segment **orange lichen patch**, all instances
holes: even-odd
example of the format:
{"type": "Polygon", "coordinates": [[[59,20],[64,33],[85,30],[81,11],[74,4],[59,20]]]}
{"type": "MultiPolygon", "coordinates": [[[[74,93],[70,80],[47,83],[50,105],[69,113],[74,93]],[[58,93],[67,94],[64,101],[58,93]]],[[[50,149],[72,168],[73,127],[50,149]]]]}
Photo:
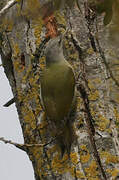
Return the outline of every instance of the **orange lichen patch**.
{"type": "Polygon", "coordinates": [[[92,82],[95,84],[100,84],[101,83],[101,79],[97,78],[93,79],[92,78],[92,82]]]}
{"type": "Polygon", "coordinates": [[[75,170],[75,166],[70,166],[69,161],[67,154],[66,154],[62,157],[64,158],[60,160],[59,157],[58,153],[53,159],[52,163],[52,167],[54,172],[58,172],[59,174],[63,174],[67,172],[69,172],[74,178],[76,174],[78,178],[79,177],[83,177],[83,174],[79,171],[76,172],[75,170]]]}
{"type": "Polygon", "coordinates": [[[95,89],[95,87],[92,81],[93,80],[88,80],[88,85],[91,90],[94,89],[95,89]]]}
{"type": "Polygon", "coordinates": [[[111,174],[111,175],[114,179],[117,175],[118,177],[119,171],[119,169],[114,168],[113,170],[111,169],[106,169],[106,172],[110,174],[111,174]]]}
{"type": "Polygon", "coordinates": [[[23,111],[26,112],[26,115],[24,115],[24,120],[26,123],[31,122],[35,120],[35,117],[33,113],[30,109],[26,108],[25,107],[23,111]]]}
{"type": "MultiPolygon", "coordinates": [[[[60,24],[62,24],[65,28],[66,24],[66,20],[63,14],[61,14],[61,10],[59,13],[59,11],[55,11],[54,14],[56,18],[57,23],[60,24]]],[[[63,28],[59,30],[63,33],[65,32],[65,29],[64,30],[63,28]]]]}
{"type": "Polygon", "coordinates": [[[18,46],[18,44],[14,44],[13,47],[14,51],[13,55],[15,59],[13,62],[14,66],[14,69],[19,73],[23,72],[23,71],[25,67],[25,57],[23,53],[21,54],[20,55],[20,50],[18,46]]]}
{"type": "Polygon", "coordinates": [[[81,153],[80,154],[80,159],[82,163],[87,163],[90,159],[90,154],[88,153],[84,155],[81,153]]]}
{"type": "MultiPolygon", "coordinates": [[[[36,157],[34,158],[40,159],[40,163],[38,160],[38,164],[42,163],[43,147],[44,146],[38,146],[40,147],[36,146],[31,146],[33,147],[29,148],[30,153],[34,154],[32,155],[36,157]]],[[[39,168],[41,167],[40,165],[39,168]]]]}
{"type": "Polygon", "coordinates": [[[24,116],[24,121],[26,124],[30,124],[28,125],[30,126],[32,130],[36,128],[36,118],[31,108],[26,104],[29,104],[24,102],[24,106],[21,107],[21,111],[24,116]]]}
{"type": "MultiPolygon", "coordinates": [[[[45,167],[44,159],[42,155],[42,152],[39,151],[39,154],[42,156],[37,156],[37,161],[38,159],[37,163],[38,162],[36,166],[37,166],[37,172],[38,174],[41,178],[41,180],[44,175],[45,176],[47,176],[46,168],[49,169],[50,169],[50,166],[46,164],[46,165],[45,167]],[[42,176],[42,175],[43,175],[43,176],[42,176]]],[[[40,150],[40,149],[39,148],[39,150],[40,150]]]]}
{"type": "Polygon", "coordinates": [[[97,100],[99,98],[99,93],[98,90],[96,90],[94,84],[98,82],[99,83],[96,78],[95,81],[93,80],[93,81],[90,81],[90,80],[88,81],[88,85],[91,91],[90,91],[90,94],[89,94],[89,100],[91,100],[94,101],[97,100]],[[94,81],[94,82],[93,82],[94,81]]]}
{"type": "Polygon", "coordinates": [[[50,159],[51,155],[57,151],[57,145],[53,145],[52,147],[47,150],[47,154],[50,159]]]}
{"type": "Polygon", "coordinates": [[[94,52],[93,48],[89,48],[87,51],[88,54],[92,55],[94,52]]]}
{"type": "Polygon", "coordinates": [[[68,169],[70,173],[72,176],[73,177],[81,178],[85,178],[86,177],[82,174],[84,173],[82,173],[78,170],[76,170],[75,166],[73,166],[68,169]]]}
{"type": "Polygon", "coordinates": [[[80,146],[80,148],[81,150],[88,151],[87,146],[86,148],[86,144],[85,146],[84,144],[80,146]]]}
{"type": "Polygon", "coordinates": [[[68,168],[70,173],[74,178],[75,175],[75,167],[73,166],[69,168],[68,168]]]}
{"type": "MultiPolygon", "coordinates": [[[[47,134],[46,133],[48,129],[48,125],[46,121],[44,121],[39,124],[38,129],[42,135],[42,136],[47,134]]],[[[43,139],[43,137],[42,138],[43,139]]],[[[44,137],[44,138],[46,138],[44,137]]],[[[44,140],[45,140],[45,139],[44,140]]]]}
{"type": "MultiPolygon", "coordinates": [[[[100,180],[100,178],[96,177],[89,177],[88,180],[100,180]]],[[[87,179],[86,177],[85,179],[87,179]]]]}
{"type": "Polygon", "coordinates": [[[32,72],[32,66],[29,66],[27,69],[26,73],[25,74],[22,79],[22,83],[25,84],[26,84],[27,80],[28,81],[30,73],[32,72]]]}
{"type": "Polygon", "coordinates": [[[90,155],[88,150],[86,146],[87,145],[81,145],[80,148],[81,150],[80,155],[80,159],[82,163],[87,163],[90,159],[90,155]]]}
{"type": "Polygon", "coordinates": [[[46,34],[46,38],[51,37],[52,38],[57,36],[58,34],[57,29],[57,25],[55,16],[53,14],[49,16],[44,18],[44,23],[46,27],[47,33],[46,34]]]}
{"type": "Polygon", "coordinates": [[[32,87],[32,92],[30,93],[33,93],[36,92],[34,93],[38,92],[39,94],[39,88],[40,90],[39,84],[37,82],[39,78],[39,74],[33,75],[32,72],[32,66],[29,66],[29,67],[26,72],[25,76],[23,76],[22,81],[23,84],[26,84],[29,80],[29,82],[32,87]]]}
{"type": "MultiPolygon", "coordinates": [[[[24,137],[27,137],[24,139],[28,138],[29,139],[29,143],[33,144],[36,143],[36,139],[35,138],[32,134],[32,130],[30,124],[26,124],[25,122],[24,131],[24,137]]],[[[28,142],[28,141],[27,140],[27,142],[28,142]]]]}
{"type": "Polygon", "coordinates": [[[47,129],[45,128],[49,125],[48,124],[46,121],[42,121],[42,122],[39,126],[39,130],[43,131],[45,129],[47,129]]]}
{"type": "Polygon", "coordinates": [[[35,101],[37,105],[35,111],[36,112],[34,112],[36,117],[39,116],[42,110],[42,106],[40,104],[38,98],[40,97],[36,97],[35,100],[35,101]],[[38,101],[38,102],[37,103],[37,101],[38,101]]]}
{"type": "Polygon", "coordinates": [[[98,126],[98,129],[101,131],[103,131],[109,126],[110,120],[103,116],[99,114],[98,117],[98,121],[96,122],[98,126]]]}
{"type": "Polygon", "coordinates": [[[85,178],[85,177],[82,172],[81,172],[78,170],[76,170],[75,166],[71,166],[73,167],[70,167],[66,170],[69,171],[73,178],[74,177],[81,178],[85,178]]]}
{"type": "Polygon", "coordinates": [[[35,113],[36,117],[39,115],[42,109],[42,107],[39,103],[39,100],[37,98],[36,101],[37,106],[35,110],[35,113]]]}
{"type": "Polygon", "coordinates": [[[105,162],[107,165],[111,163],[119,163],[119,157],[111,154],[109,152],[103,151],[100,153],[102,159],[105,159],[105,162]]]}
{"type": "Polygon", "coordinates": [[[99,172],[97,170],[98,167],[95,161],[93,159],[89,167],[87,168],[85,168],[86,175],[88,178],[93,177],[97,178],[95,177],[97,176],[99,172]]]}
{"type": "Polygon", "coordinates": [[[58,153],[57,156],[56,154],[52,161],[52,164],[51,165],[54,172],[59,172],[57,173],[62,174],[70,170],[69,169],[68,156],[66,154],[62,157],[64,158],[60,160],[59,157],[58,153]]]}
{"type": "Polygon", "coordinates": [[[41,154],[41,152],[39,152],[39,148],[35,147],[33,147],[32,149],[31,147],[33,154],[36,156],[34,157],[39,157],[41,154]]]}
{"type": "Polygon", "coordinates": [[[17,60],[13,61],[14,68],[17,73],[19,73],[23,72],[24,69],[19,60],[18,58],[17,60]]]}
{"type": "Polygon", "coordinates": [[[95,101],[96,100],[99,98],[99,92],[96,90],[92,90],[89,95],[89,100],[95,101]]]}
{"type": "Polygon", "coordinates": [[[38,85],[34,83],[39,79],[37,79],[38,77],[33,78],[35,77],[33,76],[32,75],[29,79],[30,86],[31,85],[33,85],[33,88],[36,86],[38,85]]]}
{"type": "Polygon", "coordinates": [[[111,173],[113,177],[116,177],[119,173],[119,169],[115,169],[117,168],[113,169],[111,173]]]}
{"type": "Polygon", "coordinates": [[[22,92],[20,88],[17,88],[17,97],[19,101],[19,102],[23,101],[24,97],[22,92]]]}
{"type": "MultiPolygon", "coordinates": [[[[24,100],[23,98],[24,105],[26,103],[27,105],[29,101],[35,100],[36,103],[36,101],[40,102],[38,100],[39,96],[38,95],[37,89],[33,87],[32,89],[29,89],[27,94],[25,95],[24,96],[24,100]]],[[[39,104],[38,102],[38,106],[39,104]]],[[[39,106],[39,107],[40,107],[41,106],[39,106]]]]}
{"type": "Polygon", "coordinates": [[[36,38],[36,44],[38,47],[41,42],[41,35],[42,29],[44,24],[42,19],[40,16],[37,21],[34,21],[32,26],[34,30],[34,35],[36,38]]]}
{"type": "Polygon", "coordinates": [[[119,125],[119,113],[117,109],[117,107],[116,109],[115,107],[113,111],[116,119],[116,125],[119,125]]]}
{"type": "Polygon", "coordinates": [[[83,126],[84,126],[84,117],[82,116],[83,117],[80,116],[77,118],[78,122],[76,123],[76,127],[79,128],[83,126]]]}
{"type": "Polygon", "coordinates": [[[91,105],[91,109],[90,107],[92,117],[95,117],[96,113],[97,114],[95,110],[94,111],[95,106],[94,108],[92,103],[91,105]]]}
{"type": "Polygon", "coordinates": [[[75,53],[69,55],[69,57],[71,60],[75,60],[78,59],[78,53],[75,52],[75,53]]]}
{"type": "Polygon", "coordinates": [[[40,70],[42,71],[45,67],[45,57],[41,57],[43,58],[40,58],[39,62],[40,60],[40,70]]]}
{"type": "Polygon", "coordinates": [[[39,75],[38,74],[34,75],[30,72],[32,72],[32,66],[28,66],[30,67],[28,68],[26,73],[25,76],[22,77],[22,84],[27,84],[28,82],[31,86],[31,88],[27,89],[27,94],[23,94],[22,91],[22,87],[21,90],[19,88],[19,93],[17,94],[21,95],[18,97],[22,97],[23,95],[24,99],[23,97],[22,100],[24,103],[25,105],[25,103],[28,104],[28,102],[33,101],[31,100],[35,101],[36,107],[36,111],[34,113],[38,115],[42,109],[41,105],[40,104],[39,98],[40,98],[39,96],[40,88],[38,83],[37,82],[39,78],[39,75]]]}
{"type": "Polygon", "coordinates": [[[70,50],[68,51],[72,50],[72,47],[69,43],[67,39],[65,39],[64,44],[66,49],[70,50]]]}
{"type": "Polygon", "coordinates": [[[13,56],[18,59],[20,53],[20,49],[17,43],[15,43],[12,41],[13,52],[13,56]]]}
{"type": "Polygon", "coordinates": [[[79,161],[78,159],[78,155],[75,151],[74,153],[71,153],[70,156],[72,163],[76,165],[79,161]]]}
{"type": "Polygon", "coordinates": [[[79,110],[82,102],[82,100],[79,96],[77,99],[77,107],[79,110]]]}
{"type": "Polygon", "coordinates": [[[83,174],[83,173],[78,170],[76,172],[76,177],[80,179],[85,179],[86,178],[83,174]]]}

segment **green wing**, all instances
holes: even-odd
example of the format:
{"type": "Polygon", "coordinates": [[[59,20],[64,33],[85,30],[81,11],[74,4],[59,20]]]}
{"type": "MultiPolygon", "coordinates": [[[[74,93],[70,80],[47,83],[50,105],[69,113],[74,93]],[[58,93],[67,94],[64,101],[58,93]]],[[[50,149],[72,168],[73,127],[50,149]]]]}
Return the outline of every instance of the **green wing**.
{"type": "Polygon", "coordinates": [[[56,65],[51,66],[53,67],[48,68],[44,71],[42,80],[41,81],[41,94],[43,102],[47,116],[52,119],[56,120],[60,120],[67,116],[72,104],[73,99],[74,95],[75,81],[75,79],[73,71],[71,67],[64,64],[58,66],[56,65]]]}

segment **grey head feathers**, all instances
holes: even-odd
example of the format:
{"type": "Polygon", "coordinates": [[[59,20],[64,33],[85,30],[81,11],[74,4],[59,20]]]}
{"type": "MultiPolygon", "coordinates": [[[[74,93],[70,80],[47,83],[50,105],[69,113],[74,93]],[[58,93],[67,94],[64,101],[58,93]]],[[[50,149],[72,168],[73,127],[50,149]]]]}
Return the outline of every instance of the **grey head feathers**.
{"type": "Polygon", "coordinates": [[[57,36],[59,37],[53,38],[47,43],[47,46],[45,50],[46,61],[46,65],[59,61],[63,60],[64,59],[62,45],[62,40],[61,36],[57,36]]]}

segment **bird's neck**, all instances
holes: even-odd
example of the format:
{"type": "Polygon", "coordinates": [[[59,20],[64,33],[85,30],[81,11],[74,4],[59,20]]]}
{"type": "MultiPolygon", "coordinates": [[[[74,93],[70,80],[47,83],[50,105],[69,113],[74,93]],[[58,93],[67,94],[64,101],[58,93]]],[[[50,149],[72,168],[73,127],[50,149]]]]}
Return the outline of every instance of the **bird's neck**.
{"type": "Polygon", "coordinates": [[[56,59],[56,56],[55,56],[50,59],[50,57],[46,58],[46,67],[48,67],[52,65],[65,63],[66,60],[65,59],[63,55],[61,54],[59,55],[58,55],[56,59]]]}

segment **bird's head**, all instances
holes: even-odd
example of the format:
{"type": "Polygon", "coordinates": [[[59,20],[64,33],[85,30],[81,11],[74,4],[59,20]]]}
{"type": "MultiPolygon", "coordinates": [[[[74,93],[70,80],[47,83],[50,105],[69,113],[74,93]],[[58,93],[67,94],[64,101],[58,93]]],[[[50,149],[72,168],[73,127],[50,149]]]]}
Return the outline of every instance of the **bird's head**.
{"type": "Polygon", "coordinates": [[[63,55],[63,51],[62,44],[63,40],[62,36],[57,36],[59,37],[53,38],[50,40],[49,41],[47,44],[47,46],[45,50],[46,61],[46,65],[49,64],[59,61],[64,57],[63,55]]]}

